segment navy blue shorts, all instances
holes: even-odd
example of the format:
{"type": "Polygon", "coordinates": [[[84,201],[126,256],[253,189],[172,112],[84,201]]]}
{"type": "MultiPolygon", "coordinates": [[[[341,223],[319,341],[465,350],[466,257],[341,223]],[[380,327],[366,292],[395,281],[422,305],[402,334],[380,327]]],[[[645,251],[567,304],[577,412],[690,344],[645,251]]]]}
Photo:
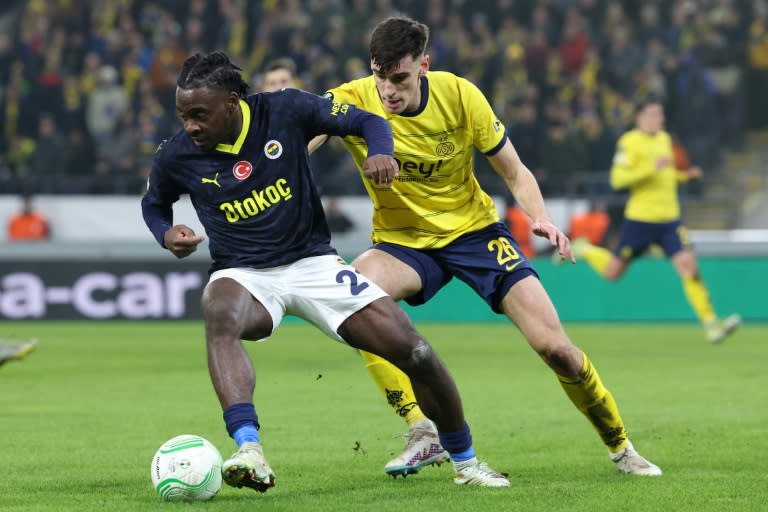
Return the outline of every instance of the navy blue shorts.
{"type": "Polygon", "coordinates": [[[616,256],[626,261],[630,261],[645,252],[651,244],[657,244],[661,246],[667,257],[671,257],[678,252],[690,246],[690,242],[686,228],[682,224],[680,220],[663,223],[654,223],[642,222],[624,219],[619,236],[619,242],[614,252],[616,256]]]}
{"type": "Polygon", "coordinates": [[[412,306],[424,304],[430,299],[455,276],[467,284],[490,305],[494,312],[501,314],[500,305],[509,290],[515,283],[528,276],[538,276],[505,225],[499,222],[480,230],[463,235],[443,248],[437,249],[416,249],[390,243],[378,243],[373,248],[384,251],[410,266],[420,275],[423,288],[416,294],[404,300],[412,306]]]}

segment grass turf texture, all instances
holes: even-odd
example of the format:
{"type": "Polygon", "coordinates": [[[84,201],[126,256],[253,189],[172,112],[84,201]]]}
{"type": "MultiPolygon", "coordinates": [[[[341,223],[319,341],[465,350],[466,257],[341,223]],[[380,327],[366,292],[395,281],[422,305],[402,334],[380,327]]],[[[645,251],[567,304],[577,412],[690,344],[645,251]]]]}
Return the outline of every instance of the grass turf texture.
{"type": "Polygon", "coordinates": [[[768,404],[766,326],[747,325],[720,347],[707,344],[699,327],[692,325],[568,325],[573,340],[589,354],[618,402],[636,448],[666,472],[660,479],[618,475],[591,426],[570,404],[551,373],[512,327],[499,324],[424,324],[419,326],[447,363],[459,385],[479,456],[500,471],[509,472],[512,485],[508,490],[455,487],[450,465],[426,469],[418,475],[393,480],[382,472],[384,463],[402,448],[404,423],[391,412],[367,375],[359,356],[304,324],[285,324],[267,344],[246,344],[257,371],[256,403],[266,455],[277,475],[277,486],[264,494],[225,486],[211,502],[190,504],[162,504],[150,485],[149,467],[153,453],[165,440],[182,433],[200,434],[216,444],[225,459],[233,452],[206,369],[202,323],[0,322],[0,337],[38,337],[40,346],[25,359],[0,367],[0,511],[130,511],[177,510],[364,511],[619,510],[732,511],[766,510],[768,499],[768,467],[765,462],[768,404]]]}

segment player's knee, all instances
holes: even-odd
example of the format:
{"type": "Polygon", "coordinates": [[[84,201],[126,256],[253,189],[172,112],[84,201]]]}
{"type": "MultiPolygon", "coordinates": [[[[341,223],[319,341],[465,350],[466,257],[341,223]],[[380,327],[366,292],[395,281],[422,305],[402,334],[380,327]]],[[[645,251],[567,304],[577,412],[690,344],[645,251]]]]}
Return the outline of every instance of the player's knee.
{"type": "Polygon", "coordinates": [[[571,343],[563,341],[546,345],[537,350],[538,353],[550,368],[561,375],[576,375],[581,369],[581,351],[571,343]]]}
{"type": "Polygon", "coordinates": [[[417,369],[432,365],[434,361],[434,353],[430,345],[425,340],[418,338],[415,344],[410,349],[407,362],[408,366],[417,369]]]}
{"type": "Polygon", "coordinates": [[[218,336],[235,335],[239,334],[241,327],[242,320],[232,307],[224,301],[212,301],[203,301],[203,313],[205,320],[207,331],[218,336]]]}
{"type": "Polygon", "coordinates": [[[352,261],[351,266],[352,266],[367,277],[375,282],[377,282],[375,278],[379,277],[379,270],[382,266],[377,264],[374,256],[372,250],[369,249],[360,255],[352,261]]]}
{"type": "Polygon", "coordinates": [[[218,300],[208,297],[204,297],[202,303],[202,309],[206,322],[214,322],[225,321],[234,316],[233,308],[231,306],[227,301],[218,300]]]}
{"type": "Polygon", "coordinates": [[[564,374],[569,375],[573,373],[567,354],[561,351],[551,351],[546,354],[545,359],[550,367],[559,374],[564,374]]]}
{"type": "Polygon", "coordinates": [[[430,345],[420,337],[416,336],[413,343],[407,345],[403,345],[401,350],[382,355],[384,357],[408,374],[415,372],[419,373],[434,363],[434,353],[430,345]]]}

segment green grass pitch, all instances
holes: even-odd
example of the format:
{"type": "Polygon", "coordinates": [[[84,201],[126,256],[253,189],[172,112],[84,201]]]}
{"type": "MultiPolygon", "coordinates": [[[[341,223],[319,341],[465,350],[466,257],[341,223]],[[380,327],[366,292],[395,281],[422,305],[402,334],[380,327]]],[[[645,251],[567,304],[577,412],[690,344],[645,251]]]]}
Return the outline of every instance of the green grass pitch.
{"type": "Polygon", "coordinates": [[[225,486],[210,503],[163,504],[153,490],[148,476],[151,457],[163,441],[182,433],[199,434],[214,442],[226,458],[233,452],[207,372],[202,323],[2,322],[0,338],[38,337],[39,347],[21,361],[9,362],[0,369],[0,511],[151,511],[155,510],[384,511],[737,511],[768,510],[768,387],[766,325],[747,325],[720,347],[708,345],[700,328],[690,324],[574,324],[566,327],[573,340],[590,355],[607,387],[614,393],[635,447],[666,472],[660,479],[618,475],[593,429],[568,401],[555,379],[514,328],[503,324],[419,324],[457,379],[479,457],[510,476],[512,486],[506,490],[455,487],[450,465],[427,469],[418,475],[393,480],[382,472],[384,463],[402,448],[404,423],[392,413],[367,375],[359,355],[302,323],[285,324],[268,343],[246,344],[258,374],[255,398],[266,455],[276,473],[276,487],[264,494],[225,486]]]}

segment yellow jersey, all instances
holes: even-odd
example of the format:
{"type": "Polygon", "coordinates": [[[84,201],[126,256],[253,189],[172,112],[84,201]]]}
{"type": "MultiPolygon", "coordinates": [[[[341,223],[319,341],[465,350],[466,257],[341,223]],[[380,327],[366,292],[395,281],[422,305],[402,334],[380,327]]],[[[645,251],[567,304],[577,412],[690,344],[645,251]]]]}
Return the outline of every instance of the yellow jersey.
{"type": "MultiPolygon", "coordinates": [[[[467,80],[447,72],[428,72],[421,80],[421,105],[417,111],[400,114],[389,113],[383,106],[373,76],[351,81],[328,91],[335,101],[352,104],[387,119],[393,128],[395,158],[401,172],[391,188],[374,184],[363,176],[363,181],[374,206],[372,225],[372,239],[374,243],[388,242],[415,248],[427,249],[444,247],[463,234],[481,229],[500,220],[492,199],[481,189],[473,172],[474,147],[484,154],[495,154],[506,142],[506,130],[479,89],[467,80]]],[[[362,166],[367,156],[367,147],[361,137],[347,136],[344,142],[362,175],[362,166]]]]}
{"type": "Polygon", "coordinates": [[[630,193],[624,214],[627,219],[643,222],[658,223],[673,221],[680,218],[680,208],[678,196],[678,182],[687,181],[687,175],[674,167],[674,157],[670,135],[664,131],[651,134],[635,129],[623,134],[617,144],[617,148],[610,174],[611,186],[616,190],[628,188],[630,193]]]}

